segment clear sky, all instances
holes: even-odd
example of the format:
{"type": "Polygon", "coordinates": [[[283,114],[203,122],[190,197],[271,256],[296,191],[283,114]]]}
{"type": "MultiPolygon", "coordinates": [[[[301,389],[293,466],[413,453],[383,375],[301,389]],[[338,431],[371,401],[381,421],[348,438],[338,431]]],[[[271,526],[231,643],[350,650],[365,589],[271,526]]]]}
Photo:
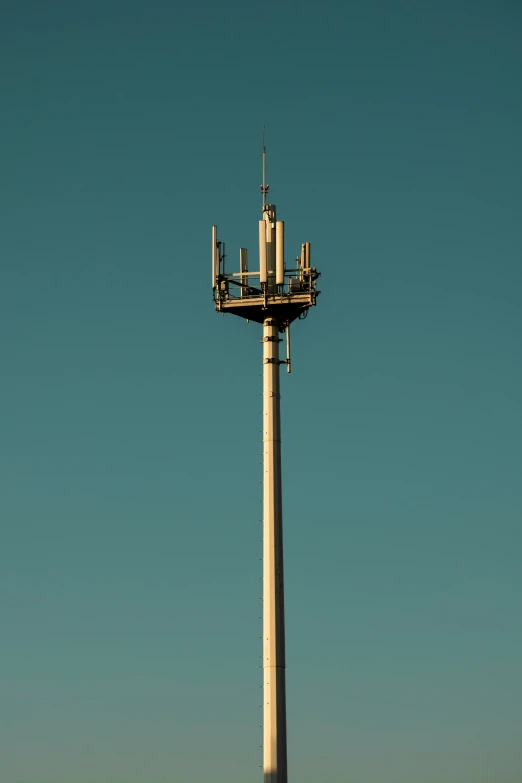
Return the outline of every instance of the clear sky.
{"type": "Polygon", "coordinates": [[[289,770],[294,783],[519,783],[522,775],[521,484],[522,469],[521,270],[522,8],[518,0],[249,3],[13,0],[3,5],[0,33],[2,114],[0,219],[1,309],[0,780],[7,783],[253,783],[261,776],[260,605],[260,328],[214,312],[210,287],[210,226],[216,222],[233,258],[242,244],[255,256],[259,206],[261,126],[267,124],[269,193],[286,223],[288,252],[311,240],[314,264],[322,270],[320,305],[293,332],[293,374],[282,378],[285,524],[288,631],[289,770]]]}

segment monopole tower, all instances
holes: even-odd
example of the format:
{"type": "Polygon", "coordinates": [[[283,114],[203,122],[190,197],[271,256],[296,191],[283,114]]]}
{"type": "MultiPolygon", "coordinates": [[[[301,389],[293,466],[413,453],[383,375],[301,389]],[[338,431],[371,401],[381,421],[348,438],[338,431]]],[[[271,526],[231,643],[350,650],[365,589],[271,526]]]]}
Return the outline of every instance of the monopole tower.
{"type": "Polygon", "coordinates": [[[259,222],[259,268],[250,271],[247,248],[239,250],[239,271],[229,271],[224,243],[219,240],[216,226],[212,226],[212,286],[216,311],[229,313],[263,325],[263,626],[263,759],[264,783],[288,783],[287,769],[284,589],[282,510],[280,396],[280,364],[286,364],[288,373],[291,368],[290,343],[290,323],[306,316],[310,307],[316,305],[318,272],[311,264],[310,242],[302,243],[300,255],[288,269],[285,262],[284,222],[277,219],[275,205],[266,203],[269,187],[266,183],[266,151],[263,140],[262,218],[259,222]],[[281,333],[286,335],[286,358],[280,359],[281,333]]]}

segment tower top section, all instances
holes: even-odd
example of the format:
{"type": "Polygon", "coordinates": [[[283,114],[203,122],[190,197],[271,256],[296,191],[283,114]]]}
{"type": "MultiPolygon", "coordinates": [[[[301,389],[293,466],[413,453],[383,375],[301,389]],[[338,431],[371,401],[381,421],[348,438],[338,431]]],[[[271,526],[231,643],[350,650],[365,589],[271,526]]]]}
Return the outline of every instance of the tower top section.
{"type": "Polygon", "coordinates": [[[316,268],[311,266],[311,249],[309,241],[301,244],[301,252],[287,268],[285,261],[285,241],[284,222],[277,219],[275,205],[267,203],[268,185],[266,181],[266,159],[265,131],[263,127],[262,150],[262,219],[258,222],[259,244],[259,269],[249,269],[248,252],[246,248],[239,248],[239,271],[228,271],[229,263],[224,243],[218,239],[217,225],[212,227],[212,288],[216,310],[223,313],[227,312],[262,324],[267,318],[274,318],[282,330],[296,319],[305,317],[310,307],[315,305],[318,294],[317,281],[320,275],[316,268]]]}

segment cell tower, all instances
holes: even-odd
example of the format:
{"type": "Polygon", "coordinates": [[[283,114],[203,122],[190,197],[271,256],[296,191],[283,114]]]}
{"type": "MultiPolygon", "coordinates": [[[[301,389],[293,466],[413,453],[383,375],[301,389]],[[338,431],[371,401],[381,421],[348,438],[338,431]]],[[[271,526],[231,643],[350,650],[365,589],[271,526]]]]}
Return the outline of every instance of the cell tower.
{"type": "Polygon", "coordinates": [[[267,202],[268,186],[266,182],[266,151],[263,134],[262,169],[263,173],[262,196],[262,218],[259,222],[259,271],[249,271],[247,248],[239,249],[239,272],[225,272],[225,244],[218,240],[217,227],[212,226],[212,283],[215,306],[218,312],[229,313],[263,325],[263,507],[263,759],[264,783],[287,783],[287,767],[284,590],[282,516],[281,445],[280,412],[280,364],[286,364],[288,373],[291,369],[290,344],[290,323],[307,316],[309,307],[316,305],[318,271],[310,265],[310,243],[304,243],[292,269],[285,268],[284,245],[284,222],[276,219],[276,206],[267,202]],[[286,333],[286,359],[279,359],[280,333],[286,333]]]}

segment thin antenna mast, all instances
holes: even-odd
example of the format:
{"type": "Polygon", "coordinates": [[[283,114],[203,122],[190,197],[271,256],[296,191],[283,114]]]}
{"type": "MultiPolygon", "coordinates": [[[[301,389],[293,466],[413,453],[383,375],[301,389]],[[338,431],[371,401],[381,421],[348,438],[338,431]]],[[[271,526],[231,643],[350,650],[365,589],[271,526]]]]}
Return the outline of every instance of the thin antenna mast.
{"type": "Polygon", "coordinates": [[[263,200],[262,202],[263,206],[263,211],[266,204],[266,197],[269,187],[266,182],[266,158],[265,135],[265,126],[263,126],[262,137],[262,184],[261,188],[263,200]]]}

